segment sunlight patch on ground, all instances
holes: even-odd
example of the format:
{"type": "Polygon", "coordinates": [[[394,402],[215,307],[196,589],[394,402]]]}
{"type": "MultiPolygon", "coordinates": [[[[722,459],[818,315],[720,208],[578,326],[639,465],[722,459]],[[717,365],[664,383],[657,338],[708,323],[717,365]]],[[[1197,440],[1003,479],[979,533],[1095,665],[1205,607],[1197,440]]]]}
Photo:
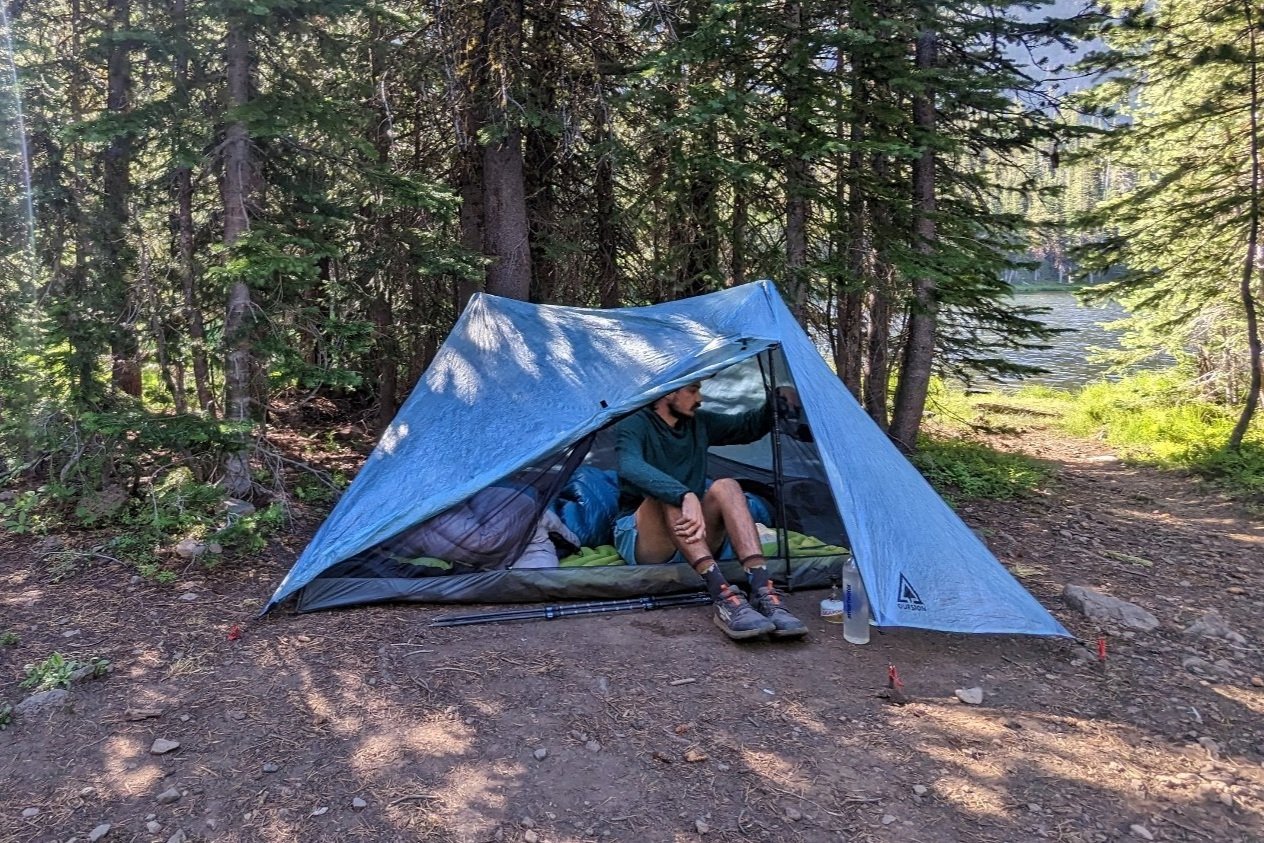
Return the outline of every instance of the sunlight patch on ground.
{"type": "Polygon", "coordinates": [[[11,591],[10,586],[0,587],[0,593],[9,592],[0,597],[0,605],[29,608],[37,604],[44,596],[44,590],[35,588],[31,588],[21,591],[11,591]]]}
{"type": "Polygon", "coordinates": [[[960,707],[928,707],[927,714],[939,728],[942,744],[928,743],[924,748],[925,754],[946,768],[935,787],[945,798],[972,812],[1002,815],[1015,803],[1025,801],[1021,795],[1011,792],[1011,784],[1031,780],[1038,776],[1069,780],[1125,795],[1124,782],[1117,778],[1102,781],[1102,757],[1128,759],[1134,749],[1112,732],[1103,730],[1094,737],[1107,740],[1112,746],[1104,756],[1099,746],[1090,752],[1082,752],[1076,740],[1089,737],[1077,730],[1078,723],[1044,722],[1039,716],[1029,712],[1015,712],[1015,716],[1002,718],[1003,712],[977,712],[960,707]]]}
{"type": "MultiPolygon", "coordinates": [[[[443,839],[466,838],[491,839],[491,831],[500,824],[496,818],[504,814],[510,795],[512,779],[488,774],[485,767],[473,763],[455,766],[440,781],[419,781],[393,777],[385,794],[386,813],[397,827],[418,834],[434,833],[443,835],[443,839]]],[[[520,776],[526,771],[517,766],[515,773],[520,776]]]]}
{"type": "Polygon", "coordinates": [[[796,723],[798,727],[809,733],[822,736],[830,734],[832,730],[819,718],[819,712],[798,702],[793,701],[783,705],[783,716],[796,723]]]}
{"type": "MultiPolygon", "coordinates": [[[[126,670],[123,674],[132,679],[142,679],[151,671],[163,666],[163,656],[158,650],[150,648],[137,653],[133,652],[128,658],[126,670]]],[[[119,670],[115,662],[115,671],[119,670]]]]}
{"type": "Polygon", "coordinates": [[[136,766],[137,759],[144,757],[147,750],[141,740],[133,737],[114,736],[103,745],[104,764],[107,775],[105,786],[108,790],[119,796],[134,796],[152,791],[163,779],[164,773],[160,766],[154,763],[149,763],[136,766]]]}
{"type": "Polygon", "coordinates": [[[167,678],[213,673],[214,669],[209,662],[211,658],[209,651],[201,654],[190,653],[174,660],[168,668],[167,678]]]}
{"type": "Polygon", "coordinates": [[[1230,700],[1257,715],[1264,716],[1264,693],[1257,690],[1250,690],[1233,686],[1217,685],[1212,688],[1213,692],[1220,696],[1230,700]]]}
{"type": "Polygon", "coordinates": [[[360,741],[350,760],[353,768],[366,775],[384,767],[406,761],[415,756],[432,757],[442,755],[461,756],[471,749],[472,734],[458,723],[428,722],[406,728],[377,733],[360,741]]]}
{"type": "Polygon", "coordinates": [[[476,763],[457,765],[447,774],[443,789],[447,797],[447,803],[453,813],[459,815],[465,812],[472,812],[476,815],[484,815],[489,811],[502,811],[506,806],[506,793],[505,782],[499,777],[490,777],[482,766],[476,763]]]}
{"type": "Polygon", "coordinates": [[[1000,789],[983,784],[976,779],[951,774],[937,778],[934,784],[934,791],[939,798],[954,805],[968,815],[979,817],[985,816],[998,820],[1003,819],[1007,813],[1008,796],[1000,789]]]}
{"type": "Polygon", "coordinates": [[[763,752],[746,748],[740,748],[738,754],[741,762],[750,770],[785,788],[797,789],[802,783],[796,767],[773,753],[763,752]]]}

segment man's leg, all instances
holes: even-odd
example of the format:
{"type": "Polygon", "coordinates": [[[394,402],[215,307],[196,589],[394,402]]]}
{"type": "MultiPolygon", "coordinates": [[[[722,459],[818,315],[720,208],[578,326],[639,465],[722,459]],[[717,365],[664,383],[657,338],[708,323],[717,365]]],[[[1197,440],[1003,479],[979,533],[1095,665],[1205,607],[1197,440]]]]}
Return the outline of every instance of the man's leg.
{"type": "MultiPolygon", "coordinates": [[[[635,554],[637,564],[660,564],[670,561],[677,552],[678,548],[665,505],[658,500],[646,498],[635,512],[636,533],[635,554]]],[[[689,561],[689,554],[682,551],[682,555],[689,561]]],[[[675,517],[680,518],[678,508],[675,517]]]]}
{"type": "Polygon", "coordinates": [[[800,637],[807,634],[807,626],[784,608],[781,594],[774,587],[769,577],[761,543],[743,491],[737,481],[727,478],[715,480],[702,501],[711,548],[719,550],[726,531],[746,573],[751,588],[752,606],[776,625],[773,636],[789,638],[800,637]],[[713,521],[719,529],[712,529],[713,521]]]}
{"type": "Polygon", "coordinates": [[[702,534],[687,541],[677,534],[674,527],[684,514],[680,508],[648,498],[636,511],[637,538],[634,546],[637,564],[653,564],[669,561],[678,551],[704,580],[715,604],[714,621],[729,637],[740,640],[775,632],[775,622],[753,608],[737,589],[728,584],[715,562],[712,548],[717,549],[723,543],[724,533],[722,526],[716,530],[720,540],[710,539],[710,518],[702,534]]]}

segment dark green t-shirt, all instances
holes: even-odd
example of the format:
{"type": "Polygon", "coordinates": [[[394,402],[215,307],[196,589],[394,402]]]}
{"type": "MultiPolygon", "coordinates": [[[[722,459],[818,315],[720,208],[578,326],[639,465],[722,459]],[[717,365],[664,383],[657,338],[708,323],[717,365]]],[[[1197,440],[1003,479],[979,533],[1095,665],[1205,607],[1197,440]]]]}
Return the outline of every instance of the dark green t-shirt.
{"type": "Polygon", "coordinates": [[[701,498],[705,489],[707,455],[709,446],[744,444],[758,440],[771,430],[772,415],[769,406],[738,414],[724,414],[699,410],[693,418],[681,419],[675,427],[670,426],[650,407],[642,408],[615,425],[619,486],[619,511],[621,516],[634,511],[646,497],[679,506],[686,493],[691,491],[701,498]]]}

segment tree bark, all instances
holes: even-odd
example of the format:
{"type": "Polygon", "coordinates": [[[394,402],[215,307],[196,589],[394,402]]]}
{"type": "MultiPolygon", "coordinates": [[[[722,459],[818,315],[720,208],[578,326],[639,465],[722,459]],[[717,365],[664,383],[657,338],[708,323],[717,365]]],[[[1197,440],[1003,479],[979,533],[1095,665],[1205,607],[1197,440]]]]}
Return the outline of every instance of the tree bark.
{"type": "MultiPolygon", "coordinates": [[[[360,280],[362,290],[376,289],[368,308],[370,317],[375,327],[374,353],[377,366],[377,397],[378,409],[377,430],[386,430],[398,410],[399,346],[391,297],[390,260],[381,266],[373,260],[360,280]]],[[[370,38],[368,75],[375,83],[372,107],[376,115],[366,138],[373,148],[377,167],[385,173],[391,170],[391,116],[384,90],[386,69],[385,40],[379,18],[375,16],[370,20],[370,38]]],[[[364,211],[367,227],[371,233],[371,248],[380,253],[388,252],[390,237],[390,218],[388,212],[377,203],[369,203],[364,211]]]]}
{"type": "MultiPolygon", "coordinates": [[[[225,418],[232,422],[253,423],[258,412],[251,389],[255,365],[253,342],[254,318],[250,288],[244,280],[235,280],[230,285],[224,328],[225,358],[225,418]]],[[[233,114],[226,130],[223,148],[222,196],[224,215],[223,242],[229,252],[248,231],[257,189],[255,167],[247,126],[233,114]]],[[[230,111],[242,108],[250,103],[252,78],[251,53],[245,22],[235,16],[228,23],[225,45],[225,69],[227,81],[227,105],[230,111]]],[[[241,448],[227,454],[224,467],[224,486],[231,495],[248,495],[252,485],[249,442],[243,442],[241,448]]]]}
{"type": "Polygon", "coordinates": [[[888,381],[890,372],[889,355],[891,311],[890,300],[882,287],[878,286],[869,292],[868,311],[869,334],[867,348],[866,371],[864,382],[863,404],[867,412],[881,430],[887,431],[889,425],[888,416],[888,381]]]}
{"type": "MultiPolygon", "coordinates": [[[[835,333],[834,350],[836,372],[847,389],[860,401],[862,393],[863,352],[865,337],[863,299],[869,252],[869,221],[866,216],[867,202],[863,169],[864,155],[867,86],[860,46],[855,46],[850,57],[850,115],[839,115],[838,135],[848,137],[847,159],[837,161],[836,208],[846,210],[846,228],[836,225],[838,251],[845,253],[846,271],[842,273],[838,284],[834,328],[835,333]]],[[[851,26],[857,26],[859,3],[851,3],[851,26]]],[[[841,75],[843,68],[841,61],[836,71],[841,75]]]]}
{"type": "MultiPolygon", "coordinates": [[[[882,250],[876,247],[872,233],[868,239],[865,259],[866,285],[868,292],[868,326],[863,397],[863,403],[870,416],[883,432],[889,429],[888,393],[890,373],[892,301],[896,273],[882,250]]],[[[880,185],[890,182],[890,158],[882,152],[875,152],[871,157],[871,169],[875,182],[880,185]]],[[[872,222],[883,214],[879,189],[865,198],[864,216],[872,222]]]]}
{"type": "Polygon", "coordinates": [[[530,243],[524,183],[521,131],[512,128],[505,137],[488,145],[484,152],[483,167],[486,252],[491,260],[487,273],[487,291],[492,294],[523,300],[529,299],[531,287],[530,243]]]}
{"type": "Polygon", "coordinates": [[[1249,148],[1251,167],[1248,242],[1240,287],[1240,292],[1246,320],[1250,373],[1246,402],[1227,444],[1230,450],[1239,451],[1257,409],[1261,390],[1261,381],[1264,374],[1260,333],[1252,283],[1259,273],[1260,182],[1261,178],[1258,126],[1259,91],[1257,34],[1252,0],[1245,0],[1244,5],[1249,34],[1249,50],[1250,72],[1249,148]]]}
{"type": "Polygon", "coordinates": [[[602,96],[596,108],[597,129],[601,147],[597,161],[594,186],[596,213],[595,219],[597,279],[600,306],[607,308],[619,307],[621,295],[617,261],[618,255],[618,230],[616,222],[617,207],[615,193],[614,150],[615,141],[611,125],[608,105],[602,96]]]}
{"type": "Polygon", "coordinates": [[[376,329],[377,338],[376,347],[378,363],[378,410],[377,429],[386,430],[398,410],[398,343],[395,338],[395,321],[390,301],[384,292],[380,292],[370,301],[369,312],[376,329]]]}
{"type": "MultiPolygon", "coordinates": [[[[128,236],[129,206],[131,193],[130,168],[133,155],[134,136],[125,130],[113,136],[104,150],[102,160],[103,190],[103,209],[101,245],[102,263],[101,280],[108,297],[106,305],[117,309],[114,323],[110,328],[111,365],[111,382],[114,388],[130,396],[141,396],[141,372],[135,323],[137,307],[129,276],[134,267],[134,259],[128,236]]],[[[113,39],[108,60],[106,110],[112,116],[121,117],[131,110],[131,41],[120,36],[130,29],[130,0],[109,0],[107,7],[113,39]]]]}
{"type": "Polygon", "coordinates": [[[529,226],[532,272],[531,301],[548,302],[557,300],[559,279],[556,257],[558,238],[558,210],[556,182],[559,140],[557,94],[559,71],[556,57],[560,40],[561,15],[558,0],[544,0],[533,4],[533,23],[529,45],[532,71],[529,83],[531,108],[534,118],[525,129],[525,187],[529,226]]]}
{"type": "Polygon", "coordinates": [[[809,291],[806,273],[809,205],[809,177],[804,140],[809,126],[803,115],[808,99],[801,80],[809,65],[800,54],[802,50],[802,8],[799,0],[788,0],[786,7],[787,43],[783,77],[786,97],[786,125],[790,148],[785,174],[786,184],[786,285],[790,309],[800,323],[804,322],[809,291]]]}
{"type": "MultiPolygon", "coordinates": [[[[487,74],[482,14],[476,6],[471,14],[470,8],[462,9],[462,23],[453,25],[454,29],[467,35],[464,41],[451,47],[455,67],[450,82],[450,98],[455,119],[456,148],[455,181],[461,202],[459,216],[460,241],[462,248],[472,255],[485,254],[483,166],[483,150],[477,138],[485,120],[485,106],[480,102],[485,96],[487,74]]],[[[456,315],[462,313],[472,295],[484,287],[485,278],[481,268],[476,275],[457,277],[454,290],[456,315]]]]}
{"type": "Polygon", "coordinates": [[[915,450],[932,371],[936,336],[937,308],[936,282],[929,265],[936,250],[936,207],[935,174],[936,161],[933,143],[935,128],[935,109],[929,74],[936,63],[936,34],[928,27],[922,29],[917,38],[915,61],[922,85],[913,98],[913,122],[920,137],[922,151],[913,168],[914,234],[915,248],[923,262],[920,274],[912,280],[912,293],[907,324],[907,335],[890,431],[892,437],[900,447],[909,452],[915,450]]]}
{"type": "MultiPolygon", "coordinates": [[[[193,211],[193,194],[192,167],[177,166],[173,174],[173,190],[175,194],[175,218],[173,227],[175,231],[176,271],[180,281],[185,328],[188,334],[198,408],[207,415],[213,417],[218,414],[211,383],[203,312],[197,298],[197,273],[193,211]]],[[[181,34],[182,40],[175,58],[175,83],[184,96],[192,89],[189,74],[189,46],[182,38],[187,37],[187,11],[186,0],[175,0],[173,6],[173,22],[181,34]]]]}
{"type": "MultiPolygon", "coordinates": [[[[88,169],[82,136],[76,133],[69,145],[70,166],[67,176],[70,185],[66,197],[68,225],[74,235],[73,265],[63,271],[63,295],[71,303],[88,298],[89,253],[94,238],[85,208],[85,200],[90,191],[81,174],[88,169]]],[[[64,309],[61,319],[71,350],[68,365],[78,401],[90,405],[100,397],[101,387],[97,377],[99,346],[79,309],[72,305],[64,309]]],[[[74,58],[74,65],[71,69],[68,96],[71,124],[77,126],[84,118],[84,91],[88,84],[88,64],[83,58],[82,45],[83,13],[80,0],[71,0],[71,54],[74,58]]]]}
{"type": "Polygon", "coordinates": [[[487,0],[485,29],[490,63],[495,72],[489,81],[496,92],[492,97],[492,114],[487,126],[493,136],[484,149],[483,160],[484,232],[486,253],[491,260],[487,274],[487,292],[524,301],[529,298],[531,287],[531,252],[523,164],[522,133],[510,98],[521,66],[522,38],[522,0],[487,0]]]}

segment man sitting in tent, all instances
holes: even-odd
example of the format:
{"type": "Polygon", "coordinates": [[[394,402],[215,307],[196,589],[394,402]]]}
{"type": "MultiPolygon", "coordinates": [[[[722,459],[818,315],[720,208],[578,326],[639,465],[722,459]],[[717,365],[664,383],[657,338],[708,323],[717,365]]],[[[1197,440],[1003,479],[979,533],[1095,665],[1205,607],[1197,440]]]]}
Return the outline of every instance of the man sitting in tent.
{"type": "MultiPolygon", "coordinates": [[[[766,406],[737,416],[701,411],[701,383],[695,382],[668,394],[617,423],[616,432],[620,494],[619,517],[615,525],[615,545],[625,560],[639,565],[686,561],[702,576],[715,603],[714,622],[733,640],[768,635],[793,639],[807,634],[807,626],[787,611],[769,577],[759,538],[742,489],[734,479],[719,479],[706,488],[706,457],[710,446],[744,444],[758,440],[771,430],[773,412],[766,406]],[[728,539],[737,554],[750,582],[752,603],[728,583],[713,559],[728,539]]],[[[780,393],[795,407],[799,398],[792,388],[783,388],[780,393]]]]}

